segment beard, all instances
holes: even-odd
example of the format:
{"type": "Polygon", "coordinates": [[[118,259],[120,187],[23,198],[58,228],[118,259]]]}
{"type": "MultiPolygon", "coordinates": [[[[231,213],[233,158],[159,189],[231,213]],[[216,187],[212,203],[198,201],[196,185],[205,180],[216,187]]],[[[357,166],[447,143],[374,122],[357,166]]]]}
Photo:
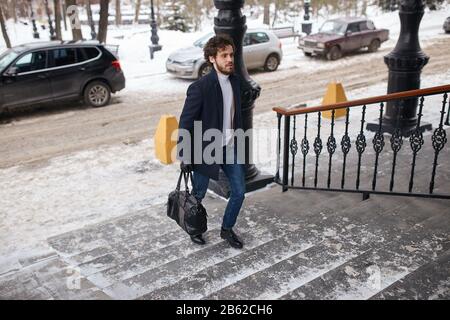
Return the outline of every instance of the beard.
{"type": "Polygon", "coordinates": [[[226,66],[222,66],[218,64],[217,65],[218,71],[225,75],[231,75],[234,71],[234,63],[231,68],[229,68],[226,66]]]}

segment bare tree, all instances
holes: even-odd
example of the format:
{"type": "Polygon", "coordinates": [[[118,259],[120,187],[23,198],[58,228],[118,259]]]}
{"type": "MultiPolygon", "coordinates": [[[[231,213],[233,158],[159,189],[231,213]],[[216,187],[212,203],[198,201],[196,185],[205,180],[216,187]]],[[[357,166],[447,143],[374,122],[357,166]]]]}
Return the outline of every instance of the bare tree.
{"type": "Polygon", "coordinates": [[[56,37],[58,40],[62,40],[61,25],[61,14],[60,10],[61,8],[60,4],[60,0],[54,0],[54,7],[55,21],[55,25],[56,37]]]}
{"type": "Polygon", "coordinates": [[[10,15],[14,20],[15,23],[17,23],[17,15],[16,10],[17,4],[17,0],[11,0],[9,3],[10,15]]]}
{"type": "Polygon", "coordinates": [[[7,33],[5,22],[3,15],[3,11],[1,5],[0,8],[0,23],[3,36],[3,37],[5,40],[5,41],[7,48],[11,48],[11,43],[9,37],[7,33]]]}
{"type": "Polygon", "coordinates": [[[121,9],[121,1],[119,0],[115,0],[115,24],[118,25],[122,24],[121,9]]]}
{"type": "Polygon", "coordinates": [[[71,21],[71,25],[72,29],[73,40],[77,41],[78,40],[82,40],[82,37],[81,26],[77,26],[74,22],[75,22],[74,16],[73,15],[78,13],[72,12],[69,9],[69,8],[76,5],[76,0],[65,0],[66,2],[66,7],[67,13],[66,11],[65,15],[69,15],[69,21],[71,21]]]}
{"type": "Polygon", "coordinates": [[[88,21],[91,31],[91,39],[93,40],[97,38],[97,33],[96,35],[95,27],[92,14],[91,4],[91,0],[86,0],[86,7],[87,11],[88,21]]]}
{"type": "Polygon", "coordinates": [[[66,2],[65,0],[61,0],[60,3],[61,3],[60,8],[60,12],[62,12],[62,14],[61,16],[64,24],[64,28],[66,32],[67,30],[67,21],[66,8],[67,10],[66,2]]]}
{"type": "Polygon", "coordinates": [[[99,27],[98,36],[97,38],[101,44],[106,42],[108,25],[108,18],[109,0],[100,0],[100,14],[99,27]]]}
{"type": "Polygon", "coordinates": [[[264,3],[264,9],[263,24],[270,25],[270,0],[265,0],[264,3]]]}
{"type": "Polygon", "coordinates": [[[367,0],[364,0],[363,3],[361,11],[361,15],[364,16],[368,15],[367,14],[367,9],[368,3],[367,5],[367,0]]]}
{"type": "Polygon", "coordinates": [[[134,23],[138,23],[139,16],[140,12],[141,4],[141,0],[137,0],[136,2],[135,9],[135,14],[134,23]]]}

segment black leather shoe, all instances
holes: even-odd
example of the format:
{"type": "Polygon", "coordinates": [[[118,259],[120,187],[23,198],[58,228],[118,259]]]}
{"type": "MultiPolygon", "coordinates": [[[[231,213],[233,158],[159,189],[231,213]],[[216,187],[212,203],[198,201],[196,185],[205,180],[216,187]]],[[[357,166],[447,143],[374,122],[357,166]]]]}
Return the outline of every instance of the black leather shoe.
{"type": "Polygon", "coordinates": [[[243,243],[239,238],[233,231],[232,229],[223,229],[222,227],[220,235],[222,237],[220,238],[227,240],[227,241],[231,246],[235,248],[240,249],[243,247],[243,243]]]}
{"type": "Polygon", "coordinates": [[[206,244],[206,242],[202,236],[202,234],[198,234],[200,235],[190,236],[190,237],[193,243],[194,242],[196,244],[202,245],[206,244]]]}

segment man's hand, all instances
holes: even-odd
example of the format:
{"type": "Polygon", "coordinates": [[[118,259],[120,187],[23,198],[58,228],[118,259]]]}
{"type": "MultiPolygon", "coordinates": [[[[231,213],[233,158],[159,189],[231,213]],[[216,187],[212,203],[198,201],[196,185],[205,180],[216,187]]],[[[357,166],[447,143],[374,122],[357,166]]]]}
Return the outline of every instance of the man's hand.
{"type": "Polygon", "coordinates": [[[193,165],[191,164],[186,164],[183,162],[181,162],[180,167],[181,171],[185,173],[188,173],[193,171],[193,165]]]}

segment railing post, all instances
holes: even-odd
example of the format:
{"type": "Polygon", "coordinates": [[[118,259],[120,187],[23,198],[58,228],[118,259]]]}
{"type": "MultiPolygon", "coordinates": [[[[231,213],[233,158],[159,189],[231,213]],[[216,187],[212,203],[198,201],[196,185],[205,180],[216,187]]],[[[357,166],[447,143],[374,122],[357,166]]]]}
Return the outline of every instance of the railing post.
{"type": "Polygon", "coordinates": [[[285,114],[284,131],[283,152],[283,182],[282,191],[284,192],[288,190],[288,179],[289,159],[289,155],[290,133],[290,116],[285,114]]]}
{"type": "Polygon", "coordinates": [[[277,113],[277,131],[278,129],[277,138],[277,154],[276,169],[275,180],[276,182],[280,182],[280,172],[279,174],[280,169],[281,147],[281,121],[282,115],[281,113],[277,113]]]}

